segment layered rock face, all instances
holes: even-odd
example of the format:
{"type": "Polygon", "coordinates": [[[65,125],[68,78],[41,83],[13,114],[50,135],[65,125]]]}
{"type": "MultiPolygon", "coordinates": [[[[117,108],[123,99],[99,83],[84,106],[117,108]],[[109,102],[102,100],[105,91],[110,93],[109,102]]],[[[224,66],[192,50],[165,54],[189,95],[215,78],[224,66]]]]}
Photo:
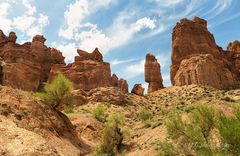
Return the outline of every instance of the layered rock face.
{"type": "Polygon", "coordinates": [[[144,71],[145,75],[145,80],[148,84],[149,82],[148,89],[148,93],[150,93],[158,90],[163,88],[163,83],[162,83],[163,81],[160,69],[160,65],[157,61],[157,60],[154,55],[150,54],[147,54],[146,56],[145,69],[144,67],[145,73],[144,71]]]}
{"type": "Polygon", "coordinates": [[[233,63],[228,56],[228,52],[223,51],[216,43],[214,38],[212,34],[208,31],[207,26],[207,21],[204,20],[197,17],[195,17],[192,21],[187,19],[183,19],[177,24],[173,30],[172,39],[172,57],[171,74],[171,80],[172,84],[176,86],[180,86],[194,84],[208,85],[216,88],[221,89],[235,88],[238,84],[238,80],[237,71],[233,63]]]}
{"type": "Polygon", "coordinates": [[[124,92],[128,92],[128,85],[126,81],[122,79],[118,80],[117,76],[114,74],[112,77],[109,63],[103,61],[103,57],[101,53],[99,52],[97,48],[91,53],[90,53],[80,50],[77,51],[79,55],[75,57],[75,61],[73,63],[66,65],[61,64],[59,65],[54,65],[51,70],[49,78],[50,82],[57,74],[61,73],[63,74],[71,80],[74,84],[76,89],[81,89],[85,91],[89,91],[96,88],[101,87],[109,87],[113,86],[118,87],[124,92]]]}
{"type": "Polygon", "coordinates": [[[44,43],[46,39],[42,36],[38,35],[34,37],[32,42],[28,42],[21,45],[16,43],[17,36],[12,31],[8,37],[4,35],[2,31],[0,31],[0,84],[13,87],[13,88],[17,88],[30,91],[34,91],[38,90],[41,86],[43,82],[46,82],[49,73],[53,64],[64,64],[64,58],[62,55],[62,53],[55,49],[46,47],[44,43]]]}

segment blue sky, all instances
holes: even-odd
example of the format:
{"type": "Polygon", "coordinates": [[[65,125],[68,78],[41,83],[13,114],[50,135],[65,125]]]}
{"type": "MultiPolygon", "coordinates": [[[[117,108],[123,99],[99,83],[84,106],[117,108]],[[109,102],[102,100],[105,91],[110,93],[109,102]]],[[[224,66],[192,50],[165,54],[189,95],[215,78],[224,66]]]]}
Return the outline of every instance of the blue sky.
{"type": "Polygon", "coordinates": [[[66,58],[66,62],[71,62],[76,54],[76,49],[79,48],[91,52],[97,46],[103,54],[105,61],[110,62],[112,71],[120,77],[127,79],[131,88],[134,83],[141,83],[146,87],[144,80],[144,61],[146,53],[150,52],[156,55],[160,63],[165,86],[169,86],[170,82],[169,73],[170,75],[171,53],[171,37],[172,29],[181,18],[188,18],[192,19],[195,15],[208,20],[208,29],[214,34],[217,44],[226,49],[227,44],[232,41],[240,38],[240,0],[156,0],[50,0],[0,0],[0,27],[6,34],[11,31],[15,31],[18,36],[17,42],[22,43],[31,40],[35,34],[43,34],[47,39],[46,44],[51,47],[55,47],[62,51],[66,58]]]}

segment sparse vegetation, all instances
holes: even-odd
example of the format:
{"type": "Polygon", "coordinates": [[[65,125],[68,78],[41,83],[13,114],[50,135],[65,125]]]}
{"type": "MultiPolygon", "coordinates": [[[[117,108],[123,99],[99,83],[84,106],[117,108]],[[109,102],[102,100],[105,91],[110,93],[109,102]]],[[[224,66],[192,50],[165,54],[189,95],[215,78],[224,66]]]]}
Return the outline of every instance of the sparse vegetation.
{"type": "Polygon", "coordinates": [[[65,108],[64,111],[65,114],[69,114],[74,113],[74,112],[73,108],[69,107],[67,108],[65,108]]]}
{"type": "Polygon", "coordinates": [[[221,99],[228,102],[235,102],[235,100],[227,96],[221,99]]]}
{"type": "Polygon", "coordinates": [[[29,112],[28,111],[26,108],[21,108],[20,115],[23,116],[27,116],[29,112]]]}
{"type": "Polygon", "coordinates": [[[55,79],[53,79],[50,83],[46,83],[44,87],[44,91],[42,92],[34,93],[34,97],[35,96],[39,99],[50,105],[55,109],[61,104],[63,103],[67,104],[71,103],[71,98],[70,94],[73,89],[73,83],[63,75],[62,74],[58,74],[55,79]]]}
{"type": "Polygon", "coordinates": [[[141,107],[139,111],[137,113],[137,118],[142,121],[145,121],[151,118],[152,117],[152,113],[151,110],[146,107],[141,107]]]}
{"type": "Polygon", "coordinates": [[[177,156],[178,154],[178,153],[171,143],[166,142],[162,142],[158,145],[161,150],[160,151],[158,155],[156,156],[177,156]]]}
{"type": "Polygon", "coordinates": [[[221,113],[212,107],[203,105],[198,105],[187,114],[183,114],[177,113],[170,118],[166,122],[167,131],[171,139],[175,140],[177,146],[175,147],[169,143],[165,143],[160,146],[160,155],[169,155],[169,151],[177,151],[185,155],[240,155],[240,111],[236,111],[235,116],[227,116],[221,113]]]}
{"type": "Polygon", "coordinates": [[[8,108],[2,108],[4,109],[0,110],[0,115],[8,116],[8,115],[12,113],[12,111],[10,107],[6,107],[8,108]]]}
{"type": "Polygon", "coordinates": [[[101,142],[100,146],[97,147],[93,153],[94,156],[106,156],[110,155],[111,156],[116,155],[119,151],[122,144],[123,138],[123,134],[121,126],[122,126],[124,122],[124,118],[120,115],[116,114],[111,114],[107,119],[107,121],[103,130],[102,131],[101,142]]]}
{"type": "Polygon", "coordinates": [[[93,109],[92,113],[95,118],[99,121],[101,122],[105,122],[107,117],[106,110],[107,112],[107,107],[106,107],[102,104],[98,104],[95,109],[93,109]]]}
{"type": "Polygon", "coordinates": [[[238,110],[235,112],[235,116],[232,116],[228,117],[222,114],[221,114],[220,118],[219,125],[218,129],[222,139],[223,144],[226,145],[225,147],[229,153],[230,153],[233,155],[240,155],[240,110],[238,110]]]}

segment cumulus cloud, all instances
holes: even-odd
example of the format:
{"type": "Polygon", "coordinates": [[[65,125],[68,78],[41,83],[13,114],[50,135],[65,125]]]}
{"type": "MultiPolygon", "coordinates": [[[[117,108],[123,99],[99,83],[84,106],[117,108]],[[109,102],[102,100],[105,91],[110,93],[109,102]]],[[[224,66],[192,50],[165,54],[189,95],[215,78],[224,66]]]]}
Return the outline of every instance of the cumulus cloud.
{"type": "Polygon", "coordinates": [[[75,56],[76,56],[77,52],[77,47],[75,43],[59,43],[53,42],[52,45],[54,48],[58,49],[62,52],[66,62],[69,63],[73,61],[75,56]]]}
{"type": "Polygon", "coordinates": [[[138,62],[134,64],[132,64],[126,67],[123,72],[122,74],[123,74],[125,78],[130,79],[132,79],[143,74],[144,72],[144,68],[145,60],[143,59],[138,62]]]}
{"type": "Polygon", "coordinates": [[[17,2],[15,1],[7,0],[3,0],[0,4],[0,20],[1,18],[0,29],[1,29],[6,33],[13,30],[18,30],[22,32],[24,37],[28,37],[30,38],[35,35],[38,34],[42,34],[44,29],[49,23],[48,16],[45,15],[41,13],[38,13],[36,7],[33,5],[31,0],[22,0],[17,2]],[[22,7],[24,11],[15,16],[9,16],[10,11],[13,10],[21,8],[22,7]]]}
{"type": "Polygon", "coordinates": [[[96,12],[100,9],[106,8],[110,5],[115,3],[117,1],[115,0],[76,0],[74,3],[70,4],[64,14],[65,23],[64,26],[61,27],[59,32],[59,36],[63,37],[67,39],[71,39],[75,38],[74,35],[75,33],[79,33],[80,29],[85,25],[84,20],[86,17],[96,12]]]}
{"type": "Polygon", "coordinates": [[[134,35],[144,29],[152,30],[152,29],[156,28],[156,21],[147,17],[143,17],[141,18],[128,21],[128,19],[130,16],[128,12],[120,12],[112,24],[103,31],[97,24],[86,22],[87,17],[96,12],[102,9],[106,9],[111,5],[116,3],[116,0],[98,0],[97,2],[92,0],[78,0],[74,3],[70,4],[64,14],[65,24],[60,28],[59,32],[59,36],[65,39],[70,41],[74,41],[79,48],[87,51],[91,51],[97,47],[103,52],[103,54],[107,53],[110,49],[114,49],[127,43],[132,39],[134,35]]]}

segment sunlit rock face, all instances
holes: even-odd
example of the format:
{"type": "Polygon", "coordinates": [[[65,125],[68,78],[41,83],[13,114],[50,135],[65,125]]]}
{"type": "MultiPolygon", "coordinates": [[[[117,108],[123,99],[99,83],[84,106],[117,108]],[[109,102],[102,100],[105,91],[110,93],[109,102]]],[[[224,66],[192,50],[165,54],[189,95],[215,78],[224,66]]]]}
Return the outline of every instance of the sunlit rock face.
{"type": "Polygon", "coordinates": [[[237,88],[239,83],[238,84],[239,78],[236,67],[229,57],[229,52],[224,51],[217,45],[213,36],[207,29],[207,21],[203,20],[196,16],[193,20],[183,19],[174,27],[172,35],[172,55],[171,76],[171,80],[172,84],[176,86],[180,86],[194,84],[208,85],[216,88],[221,89],[237,88]]]}
{"type": "Polygon", "coordinates": [[[16,41],[17,37],[14,32],[10,32],[8,37],[4,35],[3,31],[0,31],[0,81],[1,85],[12,86],[10,87],[31,91],[35,91],[41,88],[43,83],[47,81],[49,73],[53,64],[64,64],[64,58],[61,52],[57,50],[52,48],[48,48],[44,43],[46,39],[43,36],[37,35],[33,38],[32,42],[27,42],[23,44],[17,44],[16,41]]]}
{"type": "Polygon", "coordinates": [[[150,93],[158,90],[163,88],[163,81],[160,69],[160,65],[154,55],[150,54],[147,54],[146,57],[144,72],[145,76],[145,80],[148,84],[149,82],[148,89],[148,93],[150,93]]]}
{"type": "Polygon", "coordinates": [[[85,91],[89,91],[96,88],[101,87],[110,87],[112,86],[120,88],[123,92],[128,92],[128,86],[127,81],[122,79],[118,80],[118,78],[115,74],[111,76],[110,64],[106,62],[103,61],[103,57],[102,55],[97,48],[91,53],[89,53],[82,50],[77,50],[77,51],[79,55],[75,57],[75,61],[73,63],[66,65],[61,64],[57,64],[53,66],[50,73],[49,80],[50,82],[57,74],[61,73],[63,74],[71,80],[74,84],[76,89],[81,89],[85,91]]]}

